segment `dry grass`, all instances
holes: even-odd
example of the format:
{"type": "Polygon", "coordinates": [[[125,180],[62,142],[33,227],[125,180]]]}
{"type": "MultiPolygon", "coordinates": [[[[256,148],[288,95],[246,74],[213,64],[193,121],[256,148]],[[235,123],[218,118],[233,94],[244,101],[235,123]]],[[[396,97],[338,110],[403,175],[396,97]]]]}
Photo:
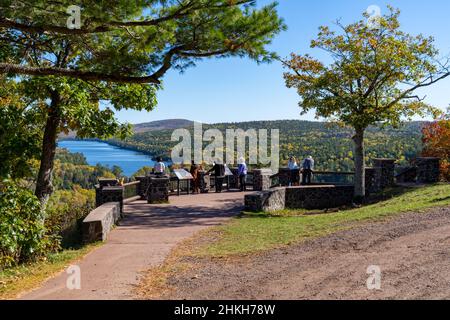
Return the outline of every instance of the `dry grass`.
{"type": "Polygon", "coordinates": [[[23,294],[41,286],[46,280],[53,277],[75,262],[81,259],[100,246],[100,243],[97,244],[89,245],[77,250],[64,250],[58,253],[51,255],[45,260],[27,264],[23,264],[18,266],[0,271],[0,300],[15,299],[19,297],[23,294]]]}

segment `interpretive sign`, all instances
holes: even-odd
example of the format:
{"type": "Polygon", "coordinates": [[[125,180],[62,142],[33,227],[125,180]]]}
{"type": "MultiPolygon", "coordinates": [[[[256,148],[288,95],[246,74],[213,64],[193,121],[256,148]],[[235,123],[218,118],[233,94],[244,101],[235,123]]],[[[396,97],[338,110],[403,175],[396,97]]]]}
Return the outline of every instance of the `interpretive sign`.
{"type": "Polygon", "coordinates": [[[174,173],[179,180],[192,180],[193,178],[193,177],[190,172],[189,172],[184,169],[176,169],[175,168],[174,173]]]}
{"type": "Polygon", "coordinates": [[[225,176],[233,176],[233,174],[229,167],[225,167],[225,176]]]}

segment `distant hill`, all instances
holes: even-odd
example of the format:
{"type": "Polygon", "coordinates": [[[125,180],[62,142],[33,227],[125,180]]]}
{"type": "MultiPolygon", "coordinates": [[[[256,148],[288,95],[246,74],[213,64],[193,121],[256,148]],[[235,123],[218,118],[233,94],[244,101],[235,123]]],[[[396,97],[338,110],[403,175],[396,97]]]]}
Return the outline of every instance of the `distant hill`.
{"type": "MultiPolygon", "coordinates": [[[[274,121],[255,121],[235,123],[203,124],[203,130],[218,129],[224,133],[226,129],[280,129],[280,159],[283,164],[291,155],[301,159],[307,155],[311,155],[315,157],[318,169],[337,171],[350,171],[354,169],[353,155],[352,128],[342,127],[323,122],[292,120],[278,120],[274,121]]],[[[398,159],[402,165],[417,156],[422,149],[421,132],[424,122],[409,122],[397,129],[390,127],[383,128],[371,127],[366,132],[366,148],[367,162],[370,163],[372,159],[385,157],[398,159]]],[[[171,141],[171,135],[174,129],[181,128],[187,128],[192,131],[193,122],[186,120],[167,120],[135,125],[136,133],[131,137],[123,141],[113,139],[108,142],[117,146],[143,152],[155,156],[160,155],[169,160],[171,150],[178,142],[171,141]]]]}
{"type": "Polygon", "coordinates": [[[142,133],[152,131],[165,130],[172,129],[172,130],[180,128],[187,128],[193,125],[193,121],[188,120],[184,119],[167,119],[169,120],[152,121],[154,122],[143,123],[134,125],[133,128],[135,133],[142,133]]]}
{"type": "MultiPolygon", "coordinates": [[[[162,120],[143,123],[133,125],[133,129],[134,133],[143,133],[162,130],[172,130],[180,128],[187,128],[193,126],[193,121],[188,120],[184,119],[168,119],[166,120],[162,120]]],[[[61,133],[58,138],[62,140],[67,139],[76,139],[76,131],[71,131],[67,134],[61,133]]]]}

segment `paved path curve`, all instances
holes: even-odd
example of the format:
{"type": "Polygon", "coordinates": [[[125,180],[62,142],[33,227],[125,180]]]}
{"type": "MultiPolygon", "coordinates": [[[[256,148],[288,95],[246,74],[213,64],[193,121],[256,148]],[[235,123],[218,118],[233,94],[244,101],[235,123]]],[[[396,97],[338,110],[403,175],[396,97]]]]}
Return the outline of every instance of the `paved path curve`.
{"type": "Polygon", "coordinates": [[[162,263],[173,247],[181,241],[191,236],[199,230],[222,223],[243,209],[243,194],[238,192],[228,192],[220,194],[206,194],[190,196],[171,197],[171,205],[149,205],[140,200],[124,206],[126,217],[116,229],[112,231],[106,244],[97,249],[76,264],[81,268],[81,290],[69,290],[66,286],[68,275],[64,272],[49,280],[40,288],[24,295],[21,299],[68,299],[72,300],[97,299],[133,299],[132,291],[134,286],[139,282],[140,274],[151,267],[162,263]]]}

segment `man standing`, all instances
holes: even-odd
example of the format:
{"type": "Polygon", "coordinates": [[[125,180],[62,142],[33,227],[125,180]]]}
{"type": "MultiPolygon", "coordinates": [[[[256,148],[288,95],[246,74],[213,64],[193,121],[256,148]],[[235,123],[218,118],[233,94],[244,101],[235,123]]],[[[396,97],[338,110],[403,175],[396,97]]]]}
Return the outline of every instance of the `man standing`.
{"type": "Polygon", "coordinates": [[[215,181],[215,185],[216,193],[221,193],[225,174],[225,166],[218,161],[215,161],[214,164],[213,168],[208,171],[208,173],[213,172],[214,172],[215,181]]]}
{"type": "Polygon", "coordinates": [[[305,185],[310,185],[312,182],[312,176],[314,168],[314,158],[313,160],[312,156],[309,156],[303,161],[302,166],[302,184],[305,185]]]}

